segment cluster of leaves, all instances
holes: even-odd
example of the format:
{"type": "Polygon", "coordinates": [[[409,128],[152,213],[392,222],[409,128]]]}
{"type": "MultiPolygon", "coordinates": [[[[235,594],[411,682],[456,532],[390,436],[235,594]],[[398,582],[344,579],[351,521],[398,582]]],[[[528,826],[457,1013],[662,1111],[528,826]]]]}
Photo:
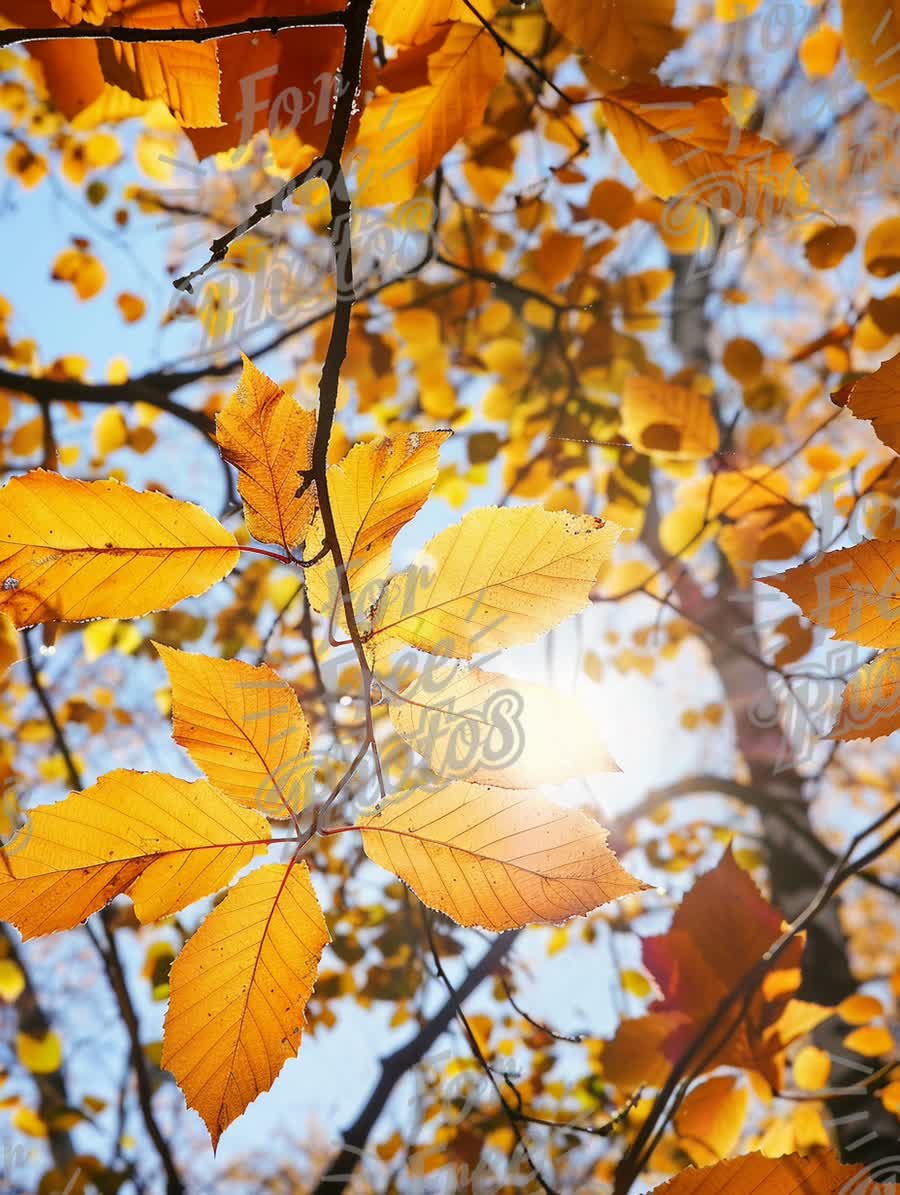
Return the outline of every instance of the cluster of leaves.
{"type": "MultiPolygon", "coordinates": [[[[4,50],[2,104],[13,121],[6,169],[29,194],[58,174],[101,212],[126,158],[158,188],[127,182],[111,221],[121,233],[139,216],[200,219],[214,231],[209,259],[178,281],[185,293],[214,266],[196,302],[187,292],[160,322],[199,319],[210,342],[261,340],[253,358],[303,336],[294,397],[242,358],[133,378],[120,360],[100,387],[81,356],[43,362],[38,344],[13,337],[13,308],[1,308],[2,385],[37,404],[19,424],[1,392],[4,467],[16,475],[0,493],[0,664],[19,660],[18,631],[42,623],[46,650],[76,622],[87,660],[136,654],[166,665],[175,738],[205,780],[115,768],[84,789],[66,737],[132,723],[108,689],[52,707],[25,636],[29,686],[6,681],[11,705],[30,689],[43,706],[22,740],[51,745],[38,776],[77,791],[34,810],[0,857],[0,914],[27,938],[92,922],[174,926],[184,945],[154,939],[144,969],[156,997],[170,1000],[159,1061],[205,1121],[213,1142],[276,1077],[309,1024],[333,1024],[339,995],[394,1002],[394,1027],[425,1016],[416,999],[429,965],[413,950],[409,894],[459,925],[497,932],[548,922],[550,955],[577,942],[630,940],[659,905],[655,882],[716,859],[683,899],[668,930],[641,937],[641,963],[620,973],[624,1012],[610,1040],[586,1047],[586,1077],[573,1086],[553,1074],[556,1035],[526,1016],[466,1017],[440,963],[463,949],[442,917],[424,914],[425,941],[490,1091],[405,1165],[477,1170],[485,1141],[505,1158],[523,1149],[530,1180],[550,1189],[524,1143],[523,1125],[550,1129],[559,1168],[579,1165],[579,1133],[622,1141],[588,1168],[624,1194],[641,1173],[677,1175],[660,1191],[842,1191],[866,1177],[834,1158],[828,1113],[834,1037],[875,1067],[862,1095],[894,1117],[900,1108],[894,1043],[879,1000],[802,989],[807,928],[854,875],[868,886],[843,924],[857,973],[897,994],[896,953],[884,898],[897,890],[875,864],[896,842],[889,835],[857,868],[816,831],[803,784],[849,793],[877,831],[895,811],[896,762],[864,771],[837,755],[806,771],[798,754],[783,790],[759,791],[795,745],[780,725],[747,716],[761,682],[780,681],[794,705],[818,625],[879,654],[852,676],[832,736],[840,743],[889,735],[900,723],[896,508],[900,470],[879,458],[858,483],[853,470],[873,450],[841,409],[818,419],[822,389],[898,451],[900,357],[871,368],[900,327],[897,295],[877,292],[900,268],[900,222],[879,212],[860,257],[877,293],[846,303],[862,212],[831,221],[813,152],[834,130],[796,128],[755,85],[708,85],[712,21],[677,29],[674,0],[550,0],[510,8],[489,0],[354,0],[338,13],[324,0],[0,0],[1,41],[27,44],[29,60],[4,50]],[[703,775],[670,795],[720,791],[794,835],[787,863],[767,841],[773,900],[749,876],[765,859],[740,840],[746,818],[672,826],[670,805],[654,797],[616,827],[616,846],[637,846],[647,865],[624,871],[596,820],[536,789],[617,768],[583,702],[463,661],[530,642],[595,602],[633,611],[607,641],[616,674],[649,676],[701,646],[719,672],[722,690],[692,697],[678,724],[696,737],[734,727],[739,781],[703,775]],[[162,448],[161,411],[212,440],[244,513],[238,529],[154,485],[139,493],[106,458],[162,448]],[[735,615],[766,561],[795,561],[818,531],[818,555],[770,581],[802,609],[775,622],[773,637],[735,615]],[[411,271],[374,251],[348,295],[346,267],[366,253],[365,216],[374,212],[393,245],[413,202],[429,196],[411,271]],[[430,539],[412,565],[392,573],[393,541],[432,495],[463,508],[475,492],[479,505],[430,539]],[[287,328],[243,327],[229,279],[278,297],[287,328]],[[320,307],[271,265],[283,245],[321,266],[320,307]],[[355,904],[349,881],[363,853],[398,879],[371,908],[355,904]],[[185,138],[211,171],[181,203],[165,187],[185,138]],[[81,460],[79,446],[56,441],[98,403],[88,481],[60,476],[81,460]],[[355,657],[335,687],[363,721],[342,721],[318,658],[343,647],[355,657]],[[494,1077],[513,1036],[526,1039],[534,1062],[527,1084],[494,1077]],[[727,235],[749,228],[743,271],[714,273],[727,235]],[[840,527],[823,528],[822,496],[845,469],[840,527]],[[324,732],[353,756],[322,789],[324,732]],[[192,936],[176,916],[191,903],[225,893],[192,936]],[[795,292],[807,309],[774,331],[779,294],[795,292]],[[532,182],[527,146],[564,157],[532,182]],[[210,599],[208,618],[172,607],[216,588],[210,599]],[[864,513],[869,539],[832,551],[864,513]],[[202,408],[175,397],[197,381],[209,385],[202,408]],[[846,439],[845,451],[812,441],[833,425],[846,439]],[[210,628],[217,655],[184,651],[210,628]],[[241,366],[244,376],[230,396],[215,381],[241,366]],[[671,52],[696,42],[693,68],[671,52]],[[328,943],[344,968],[319,967],[328,943]],[[110,901],[131,897],[134,922],[110,901]],[[340,209],[345,175],[355,214],[340,209]],[[694,313],[701,341],[679,323],[694,313]],[[319,379],[319,410],[304,399],[319,379]],[[476,492],[500,488],[496,507],[476,492]]],[[[900,29],[889,0],[842,0],[842,32],[823,22],[805,34],[779,86],[826,79],[846,64],[877,105],[873,137],[900,105],[891,57],[900,29]]],[[[53,260],[51,277],[83,304],[103,295],[109,274],[93,244],[80,234],[53,260]]],[[[61,1070],[60,1042],[41,1025],[20,1035],[18,1059],[38,1077],[61,1070]]],[[[3,1000],[22,1002],[27,975],[10,944],[0,967],[3,1000]]],[[[19,1127],[64,1132],[72,1110],[36,1117],[19,1107],[19,1127]]],[[[145,298],[123,289],[116,303],[126,325],[146,317],[145,298]]],[[[716,0],[717,21],[746,20],[757,6],[716,0]]],[[[457,1070],[455,1062],[433,1083],[429,1121],[457,1070]]],[[[378,1147],[385,1165],[405,1153],[398,1133],[378,1147]]],[[[595,642],[584,669],[597,682],[607,669],[595,642]]],[[[144,1122],[172,1179],[144,1090],[144,1122]]],[[[849,153],[836,164],[840,186],[854,173],[849,153]]],[[[3,751],[4,785],[20,779],[3,751]]]]}

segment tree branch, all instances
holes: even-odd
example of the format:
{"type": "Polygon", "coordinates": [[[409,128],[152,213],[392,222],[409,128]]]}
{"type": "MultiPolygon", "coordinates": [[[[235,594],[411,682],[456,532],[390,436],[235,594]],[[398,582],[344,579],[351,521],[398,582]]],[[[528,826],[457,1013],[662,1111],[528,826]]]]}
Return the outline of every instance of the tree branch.
{"type": "Polygon", "coordinates": [[[346,10],[317,14],[299,15],[283,17],[253,17],[240,21],[214,26],[163,29],[119,26],[95,26],[84,23],[73,26],[65,25],[47,28],[14,28],[0,31],[0,48],[37,41],[110,40],[126,43],[166,43],[181,42],[200,43],[236,36],[264,32],[274,35],[281,31],[289,29],[345,26],[347,18],[346,10]]]}
{"type": "Polygon", "coordinates": [[[510,931],[497,937],[454,992],[412,1039],[382,1060],[380,1076],[366,1103],[355,1120],[344,1133],[342,1147],[315,1187],[311,1195],[341,1195],[348,1188],[354,1169],[364,1153],[369,1136],[401,1078],[419,1063],[434,1043],[450,1025],[463,1003],[499,966],[510,950],[520,931],[510,931]]]}

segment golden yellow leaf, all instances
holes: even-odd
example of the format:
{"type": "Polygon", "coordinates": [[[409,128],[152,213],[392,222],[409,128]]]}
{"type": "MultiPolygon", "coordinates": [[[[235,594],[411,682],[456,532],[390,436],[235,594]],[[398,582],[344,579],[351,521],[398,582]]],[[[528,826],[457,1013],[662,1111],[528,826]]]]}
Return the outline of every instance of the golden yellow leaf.
{"type": "Polygon", "coordinates": [[[848,62],[855,76],[866,88],[873,100],[896,111],[900,110],[900,76],[897,71],[896,48],[900,39],[900,15],[892,0],[842,0],[843,36],[848,62]]]}
{"type": "Polygon", "coordinates": [[[35,1111],[21,1105],[16,1110],[11,1119],[12,1125],[21,1132],[30,1137],[39,1138],[47,1137],[48,1132],[47,1125],[35,1111]]]}
{"type": "Polygon", "coordinates": [[[12,480],[0,491],[0,607],[20,628],[47,621],[77,621],[100,617],[130,618],[170,607],[185,598],[201,594],[232,570],[239,556],[234,537],[200,507],[153,492],[142,493],[113,481],[81,482],[39,469],[12,480]]]}
{"type": "Polygon", "coordinates": [[[645,887],[627,873],[606,845],[607,831],[582,813],[553,804],[536,793],[455,782],[434,790],[414,789],[390,798],[386,805],[361,819],[363,841],[368,857],[406,882],[424,903],[443,912],[460,924],[498,931],[537,922],[558,923],[645,887]]]}
{"type": "MultiPolygon", "coordinates": [[[[162,100],[182,125],[194,128],[218,127],[221,123],[219,108],[219,72],[216,42],[128,43],[107,39],[96,43],[100,66],[105,79],[139,100],[162,100]]],[[[131,28],[199,28],[205,25],[199,0],[127,0],[115,16],[115,24],[131,28]]]]}
{"type": "Polygon", "coordinates": [[[51,276],[54,281],[68,282],[72,285],[80,301],[86,301],[94,297],[103,289],[106,279],[106,271],[101,262],[93,255],[79,248],[72,248],[62,252],[55,260],[51,276]]]}
{"type": "Polygon", "coordinates": [[[886,1027],[869,1025],[855,1029],[844,1038],[844,1046],[849,1050],[864,1056],[874,1058],[894,1055],[895,1047],[893,1036],[890,1030],[886,1027]]]}
{"type": "Polygon", "coordinates": [[[657,454],[679,460],[702,460],[715,453],[719,446],[719,433],[708,398],[692,389],[664,382],[655,378],[633,374],[626,379],[622,401],[622,434],[631,445],[643,452],[657,454]]]}
{"type": "Polygon", "coordinates": [[[823,554],[812,562],[764,579],[764,583],[782,591],[798,605],[809,620],[832,630],[836,638],[850,640],[867,647],[880,648],[900,647],[900,582],[897,577],[900,566],[900,540],[890,541],[868,540],[854,546],[823,554]]]}
{"type": "Polygon", "coordinates": [[[475,668],[449,665],[427,669],[400,694],[388,693],[390,717],[395,730],[423,757],[431,770],[440,776],[508,788],[525,788],[600,772],[618,770],[584,704],[569,694],[475,668]]]}
{"type": "Polygon", "coordinates": [[[882,443],[896,452],[900,452],[900,353],[884,362],[872,373],[846,385],[832,394],[832,399],[837,405],[848,407],[855,417],[871,422],[875,431],[882,443]]]}
{"type": "Polygon", "coordinates": [[[296,1055],[321,953],[330,938],[305,863],[265,866],[244,877],[214,910],[181,951],[170,971],[170,1003],[165,1022],[162,1065],[173,1073],[189,1104],[204,1118],[215,1148],[222,1133],[260,1093],[269,1089],[286,1061],[296,1055]]]}
{"type": "Polygon", "coordinates": [[[62,1044],[58,1035],[48,1031],[43,1037],[35,1037],[23,1032],[16,1035],[16,1048],[19,1062],[33,1074],[50,1074],[59,1070],[62,1064],[62,1044]]]}
{"type": "Polygon", "coordinates": [[[675,1118],[675,1124],[680,1146],[696,1166],[708,1165],[728,1156],[738,1143],[744,1126],[749,1100],[748,1088],[732,1076],[715,1076],[692,1088],[684,1100],[675,1118]]]}
{"type": "Polygon", "coordinates": [[[645,81],[672,49],[681,45],[684,38],[683,32],[672,27],[675,16],[675,0],[634,0],[626,6],[618,0],[545,0],[544,8],[549,19],[574,47],[587,56],[586,68],[591,76],[596,69],[607,72],[621,82],[632,79],[645,81]]]}
{"type": "MultiPolygon", "coordinates": [[[[412,45],[426,41],[434,35],[435,27],[449,21],[460,21],[477,22],[477,18],[462,0],[375,0],[371,14],[371,27],[391,45],[412,45]]],[[[486,17],[492,16],[497,6],[496,0],[479,0],[477,7],[480,14],[486,17]]]]}
{"type": "Polygon", "coordinates": [[[528,507],[510,509],[487,507],[473,511],[432,539],[409,569],[391,579],[375,614],[375,634],[387,633],[433,654],[467,659],[478,653],[532,641],[587,605],[600,568],[607,562],[621,529],[601,520],[528,507]]]}
{"type": "Polygon", "coordinates": [[[356,150],[359,160],[357,200],[364,204],[402,203],[410,199],[419,183],[432,174],[447,153],[460,138],[480,125],[490,94],[503,76],[504,63],[496,42],[481,25],[462,21],[452,24],[441,46],[427,57],[427,84],[400,92],[379,94],[365,108],[360,124],[356,150]]]}
{"type": "Polygon", "coordinates": [[[101,412],[94,425],[94,444],[97,454],[102,457],[123,447],[128,443],[128,426],[120,409],[116,405],[101,412]]]}
{"type": "Polygon", "coordinates": [[[293,689],[267,665],[253,666],[247,663],[179,651],[160,644],[155,644],[169,675],[173,700],[173,737],[221,792],[244,807],[257,810],[269,817],[287,817],[303,808],[305,772],[304,761],[310,742],[309,727],[293,689]]]}
{"type": "Polygon", "coordinates": [[[874,997],[857,993],[847,998],[838,1005],[837,1014],[848,1024],[856,1026],[867,1025],[873,1020],[884,1015],[884,1009],[880,1000],[874,997]]]}
{"type": "Polygon", "coordinates": [[[876,739],[892,733],[900,724],[900,651],[888,651],[882,653],[854,674],[844,691],[840,714],[828,737],[841,740],[876,739]]]}
{"type": "Polygon", "coordinates": [[[238,483],[248,530],[261,543],[281,544],[288,552],[304,539],[315,510],[315,488],[310,486],[299,499],[296,495],[301,485],[300,473],[311,469],[316,422],[315,412],[302,409],[296,401],[243,356],[243,372],[238,386],[216,418],[216,436],[223,458],[238,470],[238,483]]]}
{"type": "Polygon", "coordinates": [[[804,37],[798,51],[798,58],[807,76],[812,79],[823,78],[831,74],[838,62],[843,42],[840,32],[825,22],[804,37]]]}
{"type": "Polygon", "coordinates": [[[26,985],[24,973],[17,963],[12,959],[2,958],[0,962],[0,999],[6,1003],[14,1003],[25,989],[26,985]]]}
{"type": "Polygon", "coordinates": [[[688,1170],[654,1189],[654,1195],[759,1195],[763,1192],[767,1195],[839,1195],[843,1191],[850,1192],[856,1185],[853,1180],[859,1178],[864,1183],[859,1195],[888,1195],[887,1189],[869,1179],[862,1165],[842,1165],[833,1152],[823,1152],[807,1158],[796,1155],[768,1158],[758,1152],[697,1170],[688,1170]]]}
{"type": "MultiPolygon", "coordinates": [[[[339,542],[357,621],[362,622],[379,596],[389,573],[392,540],[423,506],[437,480],[439,447],[451,433],[444,430],[387,437],[357,445],[339,462],[328,468],[327,481],[339,542]]],[[[317,611],[330,613],[336,601],[341,614],[338,579],[330,556],[305,573],[310,602],[317,611]]],[[[324,529],[320,514],[313,524],[305,554],[312,559],[324,545],[324,529]]]]}
{"type": "Polygon", "coordinates": [[[73,927],[125,891],[132,898],[138,919],[149,922],[177,911],[223,886],[256,855],[263,853],[271,835],[267,824],[261,816],[239,808],[204,781],[190,782],[162,774],[115,770],[100,778],[95,785],[58,803],[29,811],[29,821],[12,840],[5,854],[7,867],[0,867],[0,917],[15,925],[25,939],[73,927]]]}
{"type": "Polygon", "coordinates": [[[712,208],[725,208],[740,216],[750,216],[758,222],[788,214],[808,205],[807,186],[785,150],[735,124],[724,101],[725,92],[713,87],[674,87],[633,85],[607,94],[600,103],[608,126],[622,154],[645,184],[662,199],[676,195],[703,203],[712,208]]]}
{"type": "Polygon", "coordinates": [[[15,625],[6,613],[0,612],[0,679],[19,658],[19,640],[15,625]]]}
{"type": "Polygon", "coordinates": [[[805,1046],[799,1052],[793,1062],[793,1074],[796,1085],[802,1090],[810,1092],[817,1092],[827,1086],[831,1071],[831,1058],[828,1053],[814,1046],[805,1046]]]}

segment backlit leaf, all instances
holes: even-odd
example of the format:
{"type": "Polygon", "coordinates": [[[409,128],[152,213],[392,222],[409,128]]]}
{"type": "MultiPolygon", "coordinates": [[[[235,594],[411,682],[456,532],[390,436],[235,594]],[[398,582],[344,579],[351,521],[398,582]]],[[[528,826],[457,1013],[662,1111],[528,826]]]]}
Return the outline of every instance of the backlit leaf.
{"type": "Polygon", "coordinates": [[[561,922],[644,887],[624,870],[606,845],[607,832],[582,813],[555,805],[537,794],[456,782],[435,790],[415,789],[391,798],[385,806],[362,819],[364,846],[369,857],[407,883],[424,903],[447,914],[459,924],[498,931],[537,922],[561,922]]]}
{"type": "Polygon", "coordinates": [[[844,386],[832,395],[832,399],[838,406],[846,406],[858,418],[871,421],[875,431],[881,441],[896,452],[900,452],[900,353],[882,363],[876,371],[844,386]]]}
{"type": "Polygon", "coordinates": [[[239,556],[234,537],[200,507],[153,492],[142,493],[113,481],[82,482],[39,470],[11,480],[0,492],[0,607],[20,628],[47,621],[77,621],[100,617],[128,618],[171,607],[184,598],[201,594],[232,570],[239,556]]]}
{"type": "Polygon", "coordinates": [[[165,1022],[162,1065],[173,1073],[189,1104],[204,1118],[215,1148],[222,1133],[260,1093],[269,1089],[286,1061],[297,1054],[305,1021],[305,1008],[313,987],[321,953],[330,938],[304,862],[293,865],[266,865],[243,878],[218,905],[181,951],[170,971],[170,1003],[165,1022]]]}
{"type": "MultiPolygon", "coordinates": [[[[128,43],[106,39],[97,43],[100,65],[105,79],[140,100],[162,100],[182,125],[201,128],[219,126],[219,69],[215,42],[128,43]]],[[[128,0],[115,15],[115,24],[133,28],[199,28],[205,25],[199,0],[128,0]]]]}
{"type": "MultiPolygon", "coordinates": [[[[497,43],[481,25],[461,21],[452,24],[444,42],[427,59],[427,83],[397,93],[387,92],[378,95],[366,107],[360,125],[356,148],[360,158],[359,201],[365,204],[401,203],[412,197],[418,184],[432,174],[445,155],[462,136],[479,126],[490,94],[503,76],[503,62],[497,43]]],[[[390,65],[396,70],[402,65],[402,57],[390,65]]]]}
{"type": "Polygon", "coordinates": [[[439,533],[427,544],[414,565],[391,580],[375,614],[375,634],[387,633],[433,654],[467,659],[480,652],[530,642],[587,605],[600,568],[607,562],[620,529],[597,519],[532,508],[481,508],[470,513],[459,523],[439,533]]]}
{"type": "Polygon", "coordinates": [[[314,412],[305,410],[245,357],[240,383],[216,418],[216,436],[223,458],[238,470],[238,490],[244,503],[245,521],[251,534],[262,543],[280,544],[289,552],[304,539],[315,509],[315,488],[309,486],[299,499],[296,494],[301,485],[300,473],[311,469],[316,420],[314,412]]]}
{"type": "Polygon", "coordinates": [[[656,1195],[761,1195],[829,1195],[848,1195],[857,1188],[856,1178],[863,1183],[858,1195],[888,1195],[887,1190],[867,1177],[865,1168],[861,1165],[842,1165],[835,1154],[828,1152],[805,1158],[793,1155],[771,1159],[757,1153],[744,1156],[695,1171],[690,1170],[653,1189],[656,1195]]]}
{"type": "Polygon", "coordinates": [[[854,674],[844,692],[839,717],[829,737],[842,740],[875,739],[891,733],[900,726],[900,651],[888,651],[882,653],[854,674]]]}
{"type": "Polygon", "coordinates": [[[239,804],[279,819],[301,810],[304,802],[304,760],[311,741],[308,724],[293,689],[266,665],[256,667],[243,662],[183,652],[156,643],[171,680],[173,705],[173,736],[217,788],[239,804]]]}
{"type": "Polygon", "coordinates": [[[190,782],[161,774],[113,770],[88,789],[70,794],[63,802],[30,810],[28,822],[9,843],[0,872],[0,917],[16,926],[25,939],[73,927],[121,893],[129,893],[139,920],[153,921],[183,908],[223,886],[256,855],[263,853],[270,836],[269,827],[261,816],[239,808],[204,781],[190,782]]]}
{"type": "MultiPolygon", "coordinates": [[[[361,621],[379,596],[388,573],[393,539],[424,505],[437,479],[439,448],[450,432],[439,431],[416,433],[359,444],[328,470],[327,479],[339,543],[357,620],[361,621]]],[[[338,580],[330,556],[305,573],[309,596],[315,610],[330,613],[336,601],[340,609],[338,580]]],[[[320,514],[315,520],[306,548],[306,558],[314,558],[324,544],[324,530],[320,514]]]]}
{"type": "Polygon", "coordinates": [[[877,648],[900,647],[900,540],[889,541],[869,540],[854,546],[824,554],[812,562],[764,579],[765,583],[786,593],[812,622],[830,629],[838,639],[851,640],[863,646],[877,648]]]}
{"type": "Polygon", "coordinates": [[[657,196],[691,198],[713,208],[725,208],[741,216],[749,216],[759,222],[791,213],[808,205],[807,187],[786,150],[736,125],[724,101],[724,92],[715,87],[674,87],[633,85],[607,94],[600,103],[609,128],[619,148],[639,177],[657,196]]]}
{"type": "Polygon", "coordinates": [[[865,86],[873,100],[896,111],[900,110],[900,77],[897,72],[896,48],[900,39],[900,16],[892,0],[842,0],[843,34],[847,58],[854,75],[865,86]]]}
{"type": "Polygon", "coordinates": [[[630,79],[645,80],[670,52],[682,43],[684,34],[673,27],[675,15],[675,0],[636,0],[625,6],[617,0],[592,0],[591,4],[579,0],[545,0],[544,6],[548,17],[555,26],[575,47],[586,55],[588,73],[600,68],[621,82],[630,79]]]}
{"type": "Polygon", "coordinates": [[[428,669],[399,695],[389,695],[389,712],[394,729],[422,756],[432,771],[441,776],[509,788],[525,788],[604,771],[618,770],[584,704],[568,694],[480,669],[450,665],[428,669]]]}

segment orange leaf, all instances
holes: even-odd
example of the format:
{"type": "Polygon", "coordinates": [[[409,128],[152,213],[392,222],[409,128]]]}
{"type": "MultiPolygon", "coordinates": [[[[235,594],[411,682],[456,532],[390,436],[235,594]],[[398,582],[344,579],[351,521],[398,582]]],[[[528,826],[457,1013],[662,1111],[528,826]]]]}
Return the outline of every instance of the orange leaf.
{"type": "Polygon", "coordinates": [[[900,651],[889,651],[880,654],[853,676],[844,691],[840,715],[828,737],[845,741],[859,739],[876,739],[891,733],[900,726],[900,651]]]}
{"type": "Polygon", "coordinates": [[[846,385],[832,394],[832,399],[838,406],[847,406],[857,418],[871,421],[875,431],[882,443],[896,452],[900,452],[900,353],[886,361],[873,373],[846,385]]]}
{"type": "MultiPolygon", "coordinates": [[[[490,94],[503,76],[504,63],[496,43],[482,26],[460,21],[453,24],[441,46],[428,57],[428,83],[397,94],[383,92],[368,104],[361,120],[356,148],[360,163],[358,175],[358,201],[364,204],[402,203],[412,198],[418,184],[431,175],[460,137],[480,126],[490,94]]],[[[403,53],[390,66],[397,71],[403,62],[403,53]]]]}
{"type": "MultiPolygon", "coordinates": [[[[664,994],[650,1008],[650,1013],[681,1013],[685,1019],[667,1038],[662,1049],[669,1060],[674,1062],[714,1014],[720,1004],[741,982],[781,933],[782,916],[764,900],[750,876],[737,865],[729,847],[716,867],[699,878],[678,909],[667,933],[643,940],[643,961],[664,994]]],[[[764,1039],[765,1030],[777,1023],[800,983],[799,966],[804,941],[796,939],[767,978],[770,990],[756,990],[746,1013],[714,1058],[707,1060],[707,1069],[725,1063],[759,1071],[775,1087],[779,1074],[775,1058],[783,1048],[780,1038],[764,1039]]]]}
{"type": "Polygon", "coordinates": [[[773,143],[737,126],[724,101],[725,92],[715,87],[673,87],[632,85],[608,94],[600,101],[607,124],[620,150],[643,182],[660,198],[678,196],[699,201],[712,208],[725,208],[740,216],[749,216],[760,222],[808,206],[807,187],[788,154],[773,143]]]}
{"type": "Polygon", "coordinates": [[[173,701],[173,737],[218,788],[235,802],[273,817],[283,818],[303,808],[305,771],[302,764],[310,743],[309,727],[293,689],[266,665],[255,667],[246,663],[179,651],[160,644],[155,644],[169,675],[173,701]]]}
{"type": "Polygon", "coordinates": [[[124,891],[132,897],[139,920],[150,921],[172,914],[223,886],[256,855],[264,853],[271,834],[263,817],[237,807],[204,781],[190,782],[161,774],[117,770],[103,776],[95,785],[58,803],[29,811],[29,821],[8,845],[0,869],[0,917],[15,924],[25,939],[74,927],[124,891]]]}
{"type": "Polygon", "coordinates": [[[618,0],[545,0],[544,7],[549,19],[574,47],[586,54],[586,69],[590,78],[607,71],[619,83],[629,79],[646,80],[671,50],[681,45],[684,38],[683,32],[673,27],[675,15],[675,0],[633,0],[625,6],[618,0]]]}
{"type": "Polygon", "coordinates": [[[368,856],[408,884],[424,903],[445,913],[459,924],[498,931],[538,922],[558,923],[645,887],[627,873],[606,845],[607,832],[582,813],[557,806],[533,792],[485,787],[458,781],[434,790],[412,790],[392,797],[386,806],[361,819],[364,845],[368,856]]]}
{"type": "Polygon", "coordinates": [[[216,437],[223,458],[238,469],[238,488],[244,504],[245,521],[251,534],[262,543],[281,544],[288,553],[304,539],[315,510],[315,489],[308,487],[299,499],[296,494],[301,485],[301,473],[311,469],[316,420],[314,412],[302,409],[296,401],[243,356],[244,365],[240,383],[216,418],[216,437]]]}
{"type": "Polygon", "coordinates": [[[789,596],[812,622],[831,629],[837,638],[850,640],[864,646],[878,648],[900,647],[900,584],[897,577],[900,566],[900,540],[892,541],[868,540],[854,546],[824,554],[815,561],[763,579],[764,583],[780,590],[789,596]]]}
{"type": "Polygon", "coordinates": [[[286,1061],[296,1055],[321,953],[330,938],[305,863],[264,866],[241,879],[188,941],[170,971],[170,1002],[164,1026],[162,1065],[173,1073],[190,1106],[200,1113],[216,1146],[222,1133],[260,1093],[269,1089],[286,1061]]]}
{"type": "Polygon", "coordinates": [[[866,1167],[842,1165],[834,1153],[829,1152],[806,1158],[792,1155],[771,1159],[758,1154],[751,1154],[696,1171],[690,1170],[653,1189],[653,1195],[763,1195],[837,1195],[849,1195],[857,1190],[856,1178],[863,1181],[857,1195],[889,1195],[888,1189],[867,1178],[866,1167]]]}

